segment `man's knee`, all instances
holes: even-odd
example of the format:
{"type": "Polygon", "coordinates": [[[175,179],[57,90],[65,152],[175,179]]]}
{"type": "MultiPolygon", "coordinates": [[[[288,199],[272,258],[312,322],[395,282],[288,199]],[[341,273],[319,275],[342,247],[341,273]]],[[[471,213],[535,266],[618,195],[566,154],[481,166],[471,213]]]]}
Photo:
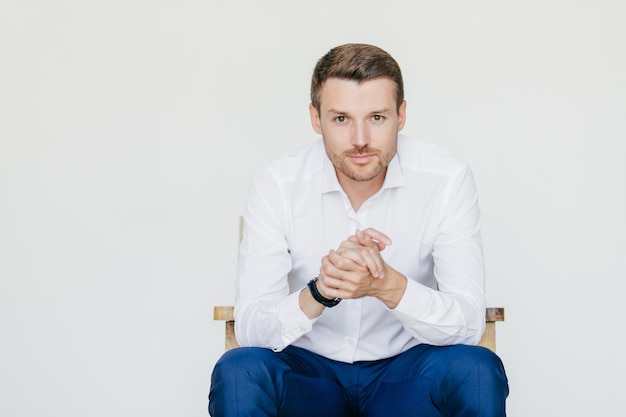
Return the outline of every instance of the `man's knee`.
{"type": "Polygon", "coordinates": [[[268,372],[268,364],[275,358],[276,354],[268,349],[252,347],[245,347],[243,348],[236,348],[225,352],[217,362],[214,368],[212,379],[214,381],[224,378],[230,379],[244,372],[249,378],[258,372],[268,372]]]}
{"type": "Polygon", "coordinates": [[[475,380],[487,380],[494,379],[499,380],[503,383],[506,383],[506,377],[503,365],[499,357],[493,352],[486,348],[477,346],[458,345],[448,347],[450,356],[450,365],[448,369],[448,378],[452,378],[461,382],[469,378],[475,380]]]}
{"type": "Polygon", "coordinates": [[[495,353],[483,347],[458,345],[450,347],[450,361],[442,387],[441,398],[444,405],[444,415],[464,415],[505,416],[505,401],[509,392],[507,379],[504,368],[500,359],[495,353]]]}
{"type": "Polygon", "coordinates": [[[262,416],[275,414],[276,406],[276,396],[273,392],[274,367],[270,364],[276,359],[276,354],[268,349],[244,347],[231,350],[223,354],[214,367],[211,379],[211,387],[209,393],[209,413],[213,416],[248,415],[255,415],[262,416]]]}
{"type": "Polygon", "coordinates": [[[232,349],[224,353],[216,363],[216,367],[219,366],[229,367],[233,366],[237,367],[243,364],[254,363],[258,361],[263,361],[267,356],[268,358],[276,354],[269,349],[254,347],[242,347],[238,348],[232,349]]]}

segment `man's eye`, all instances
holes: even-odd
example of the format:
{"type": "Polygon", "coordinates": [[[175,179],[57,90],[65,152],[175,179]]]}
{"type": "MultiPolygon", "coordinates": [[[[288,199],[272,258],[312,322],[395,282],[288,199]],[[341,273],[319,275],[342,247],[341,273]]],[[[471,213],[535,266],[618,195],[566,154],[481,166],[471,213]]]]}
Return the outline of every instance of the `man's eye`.
{"type": "Polygon", "coordinates": [[[384,120],[384,116],[380,115],[374,115],[372,118],[373,121],[375,121],[379,122],[384,120]]]}
{"type": "Polygon", "coordinates": [[[346,121],[346,117],[344,116],[338,116],[337,118],[336,116],[336,121],[340,123],[344,123],[346,121]]]}

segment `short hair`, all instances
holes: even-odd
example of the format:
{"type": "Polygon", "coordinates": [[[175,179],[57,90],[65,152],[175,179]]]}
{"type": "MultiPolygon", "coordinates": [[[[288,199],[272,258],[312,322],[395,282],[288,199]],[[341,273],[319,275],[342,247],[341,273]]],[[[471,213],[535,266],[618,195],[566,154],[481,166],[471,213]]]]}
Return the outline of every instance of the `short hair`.
{"type": "Polygon", "coordinates": [[[320,112],[320,96],[322,87],[325,81],[330,78],[336,78],[361,82],[382,77],[389,77],[396,84],[396,97],[398,110],[404,99],[403,80],[399,65],[389,53],[375,46],[366,44],[345,44],[331,49],[328,53],[319,59],[314,69],[311,84],[311,104],[320,112]]]}

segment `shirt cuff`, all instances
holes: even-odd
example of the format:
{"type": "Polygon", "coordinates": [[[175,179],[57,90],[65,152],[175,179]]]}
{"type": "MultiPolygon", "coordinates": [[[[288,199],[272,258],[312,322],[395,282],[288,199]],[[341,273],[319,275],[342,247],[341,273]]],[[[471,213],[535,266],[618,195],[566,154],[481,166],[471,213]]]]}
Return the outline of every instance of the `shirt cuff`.
{"type": "Polygon", "coordinates": [[[431,289],[410,279],[407,279],[407,287],[401,299],[396,308],[390,310],[396,317],[404,323],[414,323],[428,311],[429,303],[424,301],[431,299],[431,289]]]}
{"type": "Polygon", "coordinates": [[[276,305],[276,312],[281,324],[281,328],[282,348],[273,350],[279,351],[292,343],[311,330],[313,325],[319,318],[309,319],[300,307],[299,300],[300,291],[297,291],[284,298],[281,302],[276,305]]]}

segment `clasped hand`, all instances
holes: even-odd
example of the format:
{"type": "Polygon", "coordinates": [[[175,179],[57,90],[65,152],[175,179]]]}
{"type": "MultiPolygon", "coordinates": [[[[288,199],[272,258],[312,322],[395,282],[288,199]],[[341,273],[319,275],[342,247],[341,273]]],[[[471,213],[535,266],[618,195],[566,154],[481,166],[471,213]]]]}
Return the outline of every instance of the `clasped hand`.
{"type": "Polygon", "coordinates": [[[371,228],[362,231],[357,230],[355,234],[349,237],[335,250],[331,250],[328,255],[323,257],[318,284],[318,289],[326,298],[333,298],[352,299],[367,296],[378,296],[384,280],[391,269],[382,258],[381,253],[386,247],[392,243],[390,238],[383,233],[371,228]]]}

